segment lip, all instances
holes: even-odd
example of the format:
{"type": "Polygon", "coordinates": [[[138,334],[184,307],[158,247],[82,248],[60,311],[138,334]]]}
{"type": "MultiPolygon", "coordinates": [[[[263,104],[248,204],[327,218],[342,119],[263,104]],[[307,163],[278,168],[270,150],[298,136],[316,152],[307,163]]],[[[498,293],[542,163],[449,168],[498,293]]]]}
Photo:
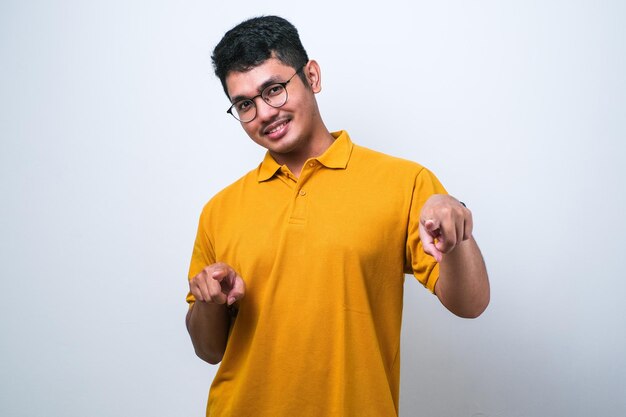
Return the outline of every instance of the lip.
{"type": "Polygon", "coordinates": [[[284,136],[285,136],[289,128],[291,120],[286,118],[274,122],[267,126],[263,130],[263,134],[270,139],[274,141],[278,140],[284,136]]]}

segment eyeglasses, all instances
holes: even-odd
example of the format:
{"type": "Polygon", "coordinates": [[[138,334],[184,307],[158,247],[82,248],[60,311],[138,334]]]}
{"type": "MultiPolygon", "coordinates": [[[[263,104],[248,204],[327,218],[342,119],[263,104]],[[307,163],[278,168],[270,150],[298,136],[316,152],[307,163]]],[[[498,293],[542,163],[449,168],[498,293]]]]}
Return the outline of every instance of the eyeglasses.
{"type": "Polygon", "coordinates": [[[288,99],[288,94],[286,88],[287,84],[305,67],[303,66],[298,69],[286,82],[272,84],[263,89],[261,93],[251,98],[242,99],[235,102],[228,108],[227,113],[231,114],[234,118],[243,123],[246,123],[254,120],[257,114],[257,107],[255,103],[256,98],[261,97],[265,103],[275,108],[278,108],[284,105],[288,99]]]}

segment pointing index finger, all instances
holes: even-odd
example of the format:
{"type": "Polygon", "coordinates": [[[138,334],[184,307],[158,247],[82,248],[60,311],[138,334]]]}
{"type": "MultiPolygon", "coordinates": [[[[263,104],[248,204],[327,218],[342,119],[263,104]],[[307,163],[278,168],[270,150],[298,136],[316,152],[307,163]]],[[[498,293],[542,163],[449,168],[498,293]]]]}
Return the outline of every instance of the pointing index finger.
{"type": "Polygon", "coordinates": [[[425,229],[429,235],[430,235],[436,238],[440,236],[441,235],[441,231],[440,227],[435,220],[429,219],[423,222],[425,229]]]}
{"type": "Polygon", "coordinates": [[[221,267],[218,268],[212,272],[211,277],[216,280],[220,282],[228,275],[227,270],[221,267]]]}

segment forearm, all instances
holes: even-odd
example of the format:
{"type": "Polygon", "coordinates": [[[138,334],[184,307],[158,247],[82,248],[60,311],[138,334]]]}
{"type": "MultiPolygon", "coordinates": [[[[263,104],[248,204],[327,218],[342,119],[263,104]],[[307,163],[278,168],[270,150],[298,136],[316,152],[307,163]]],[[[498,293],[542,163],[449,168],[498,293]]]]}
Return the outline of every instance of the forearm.
{"type": "Polygon", "coordinates": [[[206,361],[212,364],[219,363],[222,359],[226,346],[230,324],[230,317],[225,305],[219,304],[196,301],[187,314],[186,320],[187,328],[191,338],[197,356],[206,361]]]}
{"type": "Polygon", "coordinates": [[[456,315],[466,318],[476,318],[486,309],[490,299],[490,287],[485,264],[479,248],[472,236],[469,240],[460,242],[451,252],[444,255],[440,265],[440,276],[435,287],[435,292],[443,305],[456,315]]]}

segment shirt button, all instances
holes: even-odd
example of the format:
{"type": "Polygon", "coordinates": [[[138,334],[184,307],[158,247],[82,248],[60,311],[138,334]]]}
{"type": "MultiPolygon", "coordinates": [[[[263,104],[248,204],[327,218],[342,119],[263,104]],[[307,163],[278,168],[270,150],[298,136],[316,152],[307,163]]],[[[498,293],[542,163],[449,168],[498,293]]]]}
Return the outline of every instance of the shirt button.
{"type": "Polygon", "coordinates": [[[299,192],[300,196],[304,196],[306,195],[306,191],[304,190],[300,190],[299,192]]]}
{"type": "Polygon", "coordinates": [[[316,165],[315,162],[310,162],[309,165],[309,167],[314,167],[316,165]]]}

